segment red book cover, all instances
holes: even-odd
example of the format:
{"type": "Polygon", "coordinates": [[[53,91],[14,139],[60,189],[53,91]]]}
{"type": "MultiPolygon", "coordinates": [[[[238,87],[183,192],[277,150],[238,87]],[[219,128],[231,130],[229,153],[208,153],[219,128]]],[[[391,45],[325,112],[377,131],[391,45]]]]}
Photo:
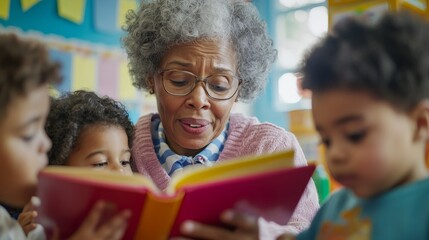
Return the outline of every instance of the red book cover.
{"type": "Polygon", "coordinates": [[[48,236],[58,236],[62,239],[69,237],[76,231],[94,205],[96,201],[103,200],[114,204],[115,208],[105,213],[105,219],[122,209],[129,209],[132,213],[124,239],[166,239],[170,237],[179,235],[179,226],[185,220],[195,220],[206,224],[221,225],[219,218],[221,213],[227,209],[233,209],[265,218],[266,220],[284,224],[288,222],[315,169],[314,165],[299,167],[293,167],[293,152],[282,152],[257,156],[248,156],[222,164],[218,164],[210,168],[204,167],[183,171],[182,175],[172,180],[170,188],[165,192],[160,192],[148,178],[140,175],[128,176],[106,171],[98,171],[88,168],[79,168],[63,166],[48,167],[41,172],[39,176],[38,196],[41,200],[41,205],[38,211],[38,222],[43,225],[48,236]]]}

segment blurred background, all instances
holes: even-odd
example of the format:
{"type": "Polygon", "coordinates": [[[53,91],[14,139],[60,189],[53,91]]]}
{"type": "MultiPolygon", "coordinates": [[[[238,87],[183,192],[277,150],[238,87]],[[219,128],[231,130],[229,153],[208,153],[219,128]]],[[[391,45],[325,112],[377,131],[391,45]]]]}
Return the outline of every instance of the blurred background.
{"type": "MultiPolygon", "coordinates": [[[[155,99],[147,94],[139,92],[132,86],[127,67],[127,57],[121,48],[120,39],[123,34],[121,27],[124,23],[126,11],[138,7],[140,0],[0,0],[0,32],[15,32],[26,37],[38,38],[49,46],[51,56],[62,63],[64,80],[52,93],[82,89],[94,90],[101,95],[107,95],[123,102],[126,106],[134,123],[141,115],[156,111],[155,99]]],[[[263,122],[271,122],[295,133],[309,161],[320,164],[315,179],[322,201],[327,193],[338,187],[324,172],[323,150],[319,145],[319,140],[311,119],[311,93],[300,90],[300,77],[297,71],[301,60],[306,51],[321,37],[328,32],[332,25],[351,15],[363,15],[373,20],[386,11],[394,11],[405,8],[423,16],[429,16],[428,0],[253,0],[249,1],[257,7],[278,50],[278,59],[271,71],[265,91],[257,100],[249,104],[238,104],[233,111],[256,116],[263,122]]]]}

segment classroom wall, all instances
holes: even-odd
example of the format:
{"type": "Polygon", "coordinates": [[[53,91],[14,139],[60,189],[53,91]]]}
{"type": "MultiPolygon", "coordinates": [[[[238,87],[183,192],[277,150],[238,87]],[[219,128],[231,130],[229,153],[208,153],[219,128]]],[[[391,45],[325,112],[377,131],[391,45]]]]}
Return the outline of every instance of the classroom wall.
{"type": "MultiPolygon", "coordinates": [[[[117,0],[67,0],[63,1],[57,0],[28,1],[10,0],[0,0],[9,3],[9,17],[0,17],[0,25],[7,26],[14,26],[18,27],[24,31],[34,30],[46,34],[53,34],[67,38],[74,38],[100,44],[104,44],[111,47],[120,47],[120,38],[122,34],[121,30],[116,28],[108,31],[97,28],[96,24],[98,19],[109,23],[113,26],[118,14],[115,10],[120,5],[127,5],[130,0],[123,1],[117,0]],[[69,20],[59,15],[58,7],[61,2],[68,2],[78,10],[81,3],[83,7],[82,17],[82,21],[78,23],[69,20]],[[22,2],[36,2],[32,7],[25,11],[22,8],[22,2]],[[96,10],[105,10],[105,16],[101,16],[96,20],[96,10]]],[[[1,12],[7,11],[4,5],[0,5],[3,10],[1,12]]],[[[65,7],[70,8],[67,4],[65,7]]],[[[132,0],[135,4],[135,0],[132,0]]]]}
{"type": "Polygon", "coordinates": [[[140,93],[132,85],[127,66],[127,58],[120,44],[120,37],[124,34],[120,27],[125,19],[124,15],[127,10],[137,5],[136,0],[45,0],[41,1],[33,0],[0,0],[0,31],[15,32],[26,37],[38,38],[47,44],[52,58],[62,63],[63,82],[57,87],[58,93],[83,89],[92,90],[102,95],[107,95],[124,103],[129,111],[131,118],[135,123],[142,113],[152,112],[156,110],[155,100],[140,93]]]}
{"type": "MultiPolygon", "coordinates": [[[[254,115],[258,117],[261,122],[270,122],[287,129],[289,128],[289,118],[286,113],[277,111],[275,108],[276,95],[275,94],[277,86],[274,78],[280,74],[272,70],[267,80],[267,84],[264,90],[260,97],[252,104],[252,108],[254,115]]],[[[269,35],[274,39],[274,23],[275,19],[273,18],[275,9],[273,0],[268,1],[264,0],[254,0],[252,1],[260,12],[262,18],[266,21],[269,35]]]]}
{"type": "MultiPolygon", "coordinates": [[[[136,4],[140,0],[4,0],[0,0],[0,31],[17,31],[21,34],[32,37],[37,37],[48,43],[52,57],[57,60],[63,62],[63,68],[64,82],[57,88],[60,92],[84,88],[93,90],[103,95],[108,95],[125,103],[134,123],[141,114],[156,111],[155,99],[139,92],[135,92],[126,68],[126,57],[121,48],[120,39],[123,33],[118,24],[118,18],[123,17],[126,8],[136,4]],[[59,10],[61,6],[75,11],[63,13],[59,10]],[[87,80],[93,77],[95,81],[87,80]]],[[[244,104],[240,103],[232,110],[247,115],[255,115],[262,121],[269,121],[286,128],[285,114],[274,111],[272,95],[273,87],[269,79],[267,87],[261,97],[251,104],[244,104]]],[[[261,10],[263,18],[269,18],[269,1],[257,0],[252,2],[261,10]]]]}

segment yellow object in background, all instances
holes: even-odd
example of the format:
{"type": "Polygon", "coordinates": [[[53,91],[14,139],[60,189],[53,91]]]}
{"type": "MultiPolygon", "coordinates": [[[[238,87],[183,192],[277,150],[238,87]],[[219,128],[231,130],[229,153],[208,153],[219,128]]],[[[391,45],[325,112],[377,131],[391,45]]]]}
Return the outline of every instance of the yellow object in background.
{"type": "Polygon", "coordinates": [[[427,18],[429,18],[429,0],[328,0],[328,8],[329,24],[329,28],[332,28],[332,26],[348,16],[357,16],[361,15],[368,18],[376,20],[386,11],[396,11],[405,9],[409,11],[414,12],[427,18]]]}
{"type": "Polygon", "coordinates": [[[0,0],[0,19],[8,20],[9,18],[10,4],[10,0],[0,0]]]}
{"type": "Polygon", "coordinates": [[[429,142],[426,147],[426,165],[428,168],[429,170],[429,142]]]}
{"type": "Polygon", "coordinates": [[[76,54],[73,58],[72,63],[72,91],[81,89],[92,90],[96,89],[96,78],[97,80],[96,72],[97,66],[96,61],[93,57],[89,56],[80,55],[76,54]]]}
{"type": "Polygon", "coordinates": [[[396,0],[375,0],[371,1],[365,0],[351,0],[347,1],[333,0],[328,0],[328,10],[329,28],[332,28],[333,25],[348,17],[353,16],[363,16],[367,18],[376,20],[384,13],[390,10],[396,10],[397,6],[396,0]]]}
{"type": "Polygon", "coordinates": [[[429,4],[429,0],[401,0],[399,5],[400,9],[404,9],[409,10],[427,18],[429,17],[429,7],[428,9],[429,4]]]}
{"type": "Polygon", "coordinates": [[[39,0],[21,0],[21,7],[23,11],[24,12],[25,12],[31,8],[35,5],[41,1],[39,0]]]}
{"type": "Polygon", "coordinates": [[[120,63],[119,70],[119,98],[122,100],[132,100],[136,98],[137,96],[136,88],[132,85],[132,82],[131,77],[128,70],[127,63],[128,62],[124,61],[120,63]]]}
{"type": "Polygon", "coordinates": [[[68,0],[57,0],[58,10],[58,14],[62,17],[68,20],[77,24],[79,24],[83,22],[83,21],[85,10],[86,1],[84,0],[72,0],[74,1],[68,0]]]}
{"type": "Polygon", "coordinates": [[[117,22],[117,26],[119,29],[124,25],[126,18],[126,13],[130,10],[135,10],[137,6],[137,2],[134,0],[118,0],[118,7],[117,22]]]}
{"type": "Polygon", "coordinates": [[[312,113],[310,109],[297,110],[289,111],[289,130],[294,133],[303,151],[308,163],[312,163],[317,164],[317,167],[313,177],[319,197],[319,202],[322,203],[330,195],[328,194],[340,186],[330,175],[325,160],[325,152],[323,147],[320,143],[320,138],[315,128],[312,117],[312,113]]]}

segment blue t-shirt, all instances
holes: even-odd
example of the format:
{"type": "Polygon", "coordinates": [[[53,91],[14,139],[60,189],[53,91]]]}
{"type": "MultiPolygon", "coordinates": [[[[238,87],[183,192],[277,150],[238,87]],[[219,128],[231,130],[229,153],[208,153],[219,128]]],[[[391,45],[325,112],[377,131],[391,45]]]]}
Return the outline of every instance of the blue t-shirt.
{"type": "Polygon", "coordinates": [[[310,227],[297,236],[297,240],[312,239],[322,240],[327,239],[356,239],[363,240],[367,239],[378,240],[401,240],[405,239],[422,240],[429,240],[429,178],[428,178],[393,189],[370,199],[361,199],[356,197],[353,192],[347,189],[343,189],[332,195],[326,203],[320,208],[312,222],[310,227]]]}

